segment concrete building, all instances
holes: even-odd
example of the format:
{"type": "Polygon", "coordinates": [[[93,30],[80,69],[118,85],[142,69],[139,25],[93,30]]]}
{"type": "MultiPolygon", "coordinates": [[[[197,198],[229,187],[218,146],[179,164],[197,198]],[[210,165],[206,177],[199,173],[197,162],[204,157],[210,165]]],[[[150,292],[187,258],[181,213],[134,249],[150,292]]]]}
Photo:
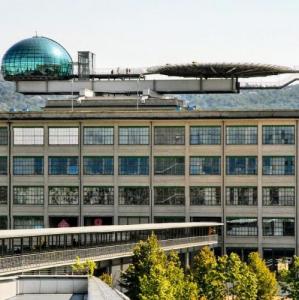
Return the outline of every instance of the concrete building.
{"type": "Polygon", "coordinates": [[[159,105],[161,99],[153,99],[136,109],[136,99],[123,97],[124,108],[110,109],[114,98],[97,100],[93,107],[88,106],[93,100],[85,100],[71,111],[71,101],[51,101],[42,112],[0,113],[0,183],[1,187],[0,212],[1,228],[26,228],[145,223],[151,222],[220,221],[224,223],[221,248],[222,252],[236,251],[245,258],[249,251],[258,249],[267,259],[284,256],[290,256],[299,251],[298,232],[298,163],[298,132],[299,111],[188,111],[182,108],[178,109],[180,101],[168,99],[168,105],[162,109],[159,105]]]}

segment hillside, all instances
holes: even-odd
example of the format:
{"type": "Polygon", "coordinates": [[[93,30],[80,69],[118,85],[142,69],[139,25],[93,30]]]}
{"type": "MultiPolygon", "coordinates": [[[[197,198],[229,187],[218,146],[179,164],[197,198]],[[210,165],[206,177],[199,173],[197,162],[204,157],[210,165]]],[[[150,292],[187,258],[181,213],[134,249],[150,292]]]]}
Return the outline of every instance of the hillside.
{"type": "MultiPolygon", "coordinates": [[[[299,109],[299,85],[294,85],[281,90],[266,90],[244,91],[239,94],[221,94],[199,95],[180,95],[179,98],[186,100],[191,104],[199,106],[202,110],[234,110],[239,109],[243,110],[258,109],[299,109]]],[[[19,111],[29,110],[33,111],[40,110],[45,104],[46,100],[46,96],[25,96],[19,93],[15,93],[14,83],[4,81],[0,79],[0,111],[8,111],[12,110],[19,111]]],[[[56,98],[56,96],[52,96],[51,99],[56,98]]]]}

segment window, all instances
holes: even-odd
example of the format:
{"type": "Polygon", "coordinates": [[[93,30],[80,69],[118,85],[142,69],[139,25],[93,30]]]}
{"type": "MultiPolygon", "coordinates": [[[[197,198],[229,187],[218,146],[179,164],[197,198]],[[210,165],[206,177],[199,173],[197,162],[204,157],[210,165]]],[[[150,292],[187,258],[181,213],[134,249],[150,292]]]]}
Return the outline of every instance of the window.
{"type": "Polygon", "coordinates": [[[263,175],[294,175],[295,171],[295,161],[294,156],[264,156],[263,159],[263,175]]]}
{"type": "Polygon", "coordinates": [[[25,128],[15,127],[14,129],[13,127],[14,139],[14,145],[43,145],[44,143],[44,128],[40,127],[29,127],[25,128]]]}
{"type": "Polygon", "coordinates": [[[119,175],[148,175],[149,173],[149,161],[148,157],[119,157],[119,175]]]}
{"type": "Polygon", "coordinates": [[[190,129],[190,144],[193,145],[217,145],[221,144],[221,127],[219,126],[191,126],[190,129]]]}
{"type": "Polygon", "coordinates": [[[257,187],[227,187],[226,190],[226,201],[227,205],[257,205],[257,187]]]}
{"type": "Polygon", "coordinates": [[[79,132],[78,127],[59,127],[55,128],[49,128],[49,145],[76,145],[78,144],[78,140],[79,132]]]}
{"type": "Polygon", "coordinates": [[[221,157],[203,156],[201,157],[190,157],[190,175],[220,175],[221,173],[221,167],[220,163],[221,163],[221,157]]]}
{"type": "Polygon", "coordinates": [[[96,157],[84,157],[83,161],[84,167],[84,175],[113,175],[114,171],[113,157],[103,157],[97,156],[99,157],[94,156],[96,157]]]}
{"type": "Polygon", "coordinates": [[[181,223],[185,222],[185,217],[183,216],[155,216],[154,219],[154,223],[181,223]]]}
{"type": "Polygon", "coordinates": [[[0,157],[0,175],[7,175],[7,157],[1,156],[0,157]]]}
{"type": "Polygon", "coordinates": [[[49,175],[78,175],[78,157],[49,157],[49,175]]]}
{"type": "Polygon", "coordinates": [[[7,186],[0,186],[0,205],[7,204],[8,196],[8,190],[7,186]]]}
{"type": "Polygon", "coordinates": [[[220,205],[221,203],[221,187],[208,187],[192,186],[194,187],[190,187],[190,204],[193,205],[202,205],[209,206],[220,205]]]}
{"type": "MultiPolygon", "coordinates": [[[[198,216],[194,217],[190,217],[191,222],[211,222],[222,223],[222,221],[221,217],[201,217],[198,216]]],[[[222,226],[217,226],[216,229],[216,231],[220,237],[222,234],[222,226]]]]}
{"type": "Polygon", "coordinates": [[[13,160],[13,174],[16,175],[43,175],[43,165],[44,161],[43,157],[14,157],[13,160]]]}
{"type": "Polygon", "coordinates": [[[149,187],[119,187],[119,194],[118,196],[120,205],[149,205],[149,187]]]}
{"type": "Polygon", "coordinates": [[[79,187],[75,187],[71,186],[73,187],[49,187],[49,205],[77,205],[79,202],[79,187]]]}
{"type": "Polygon", "coordinates": [[[238,156],[228,156],[226,159],[226,169],[227,175],[257,175],[257,157],[253,156],[254,157],[238,156]]]}
{"type": "Polygon", "coordinates": [[[43,216],[14,216],[14,229],[37,229],[44,228],[44,220],[43,216]]]}
{"type": "Polygon", "coordinates": [[[294,144],[295,142],[295,128],[294,126],[286,125],[280,125],[282,126],[276,125],[278,126],[263,126],[263,144],[294,144]]]}
{"type": "Polygon", "coordinates": [[[7,127],[0,127],[0,145],[7,145],[8,143],[8,132],[7,127]]]}
{"type": "Polygon", "coordinates": [[[154,137],[155,145],[184,145],[185,143],[185,128],[183,127],[155,127],[155,131],[154,137]]]}
{"type": "Polygon", "coordinates": [[[263,187],[263,191],[262,195],[263,199],[263,205],[266,206],[294,206],[295,204],[295,188],[293,187],[263,187]]]}
{"type": "Polygon", "coordinates": [[[295,230],[295,222],[294,218],[263,218],[263,236],[294,236],[295,230]]]}
{"type": "Polygon", "coordinates": [[[119,144],[122,145],[148,145],[149,143],[149,128],[147,127],[119,127],[119,144]]]}
{"type": "Polygon", "coordinates": [[[226,129],[226,143],[229,145],[233,145],[252,144],[257,144],[257,126],[227,126],[226,129]]]}
{"type": "Polygon", "coordinates": [[[8,227],[7,221],[7,217],[5,216],[0,216],[0,230],[6,230],[8,227]]]}
{"type": "Polygon", "coordinates": [[[145,224],[149,223],[149,217],[138,217],[126,216],[123,216],[119,217],[119,225],[124,225],[141,224],[145,224]]]}
{"type": "Polygon", "coordinates": [[[84,204],[87,205],[113,205],[114,203],[114,188],[112,187],[107,187],[99,186],[97,187],[84,187],[84,204]]]}
{"type": "Polygon", "coordinates": [[[155,157],[154,160],[154,171],[155,175],[184,175],[185,173],[185,158],[183,157],[155,157]]]}
{"type": "Polygon", "coordinates": [[[226,220],[226,224],[227,236],[257,236],[258,230],[257,222],[257,218],[241,217],[227,217],[226,220]]]}
{"type": "Polygon", "coordinates": [[[185,205],[185,188],[183,187],[155,187],[154,190],[154,201],[155,205],[185,205]]]}
{"type": "Polygon", "coordinates": [[[13,187],[13,194],[14,204],[31,205],[42,205],[44,202],[44,188],[42,187],[19,186],[18,186],[13,187]]]}
{"type": "Polygon", "coordinates": [[[114,141],[113,142],[114,136],[114,128],[112,127],[84,127],[84,144],[87,145],[113,145],[114,141]]]}

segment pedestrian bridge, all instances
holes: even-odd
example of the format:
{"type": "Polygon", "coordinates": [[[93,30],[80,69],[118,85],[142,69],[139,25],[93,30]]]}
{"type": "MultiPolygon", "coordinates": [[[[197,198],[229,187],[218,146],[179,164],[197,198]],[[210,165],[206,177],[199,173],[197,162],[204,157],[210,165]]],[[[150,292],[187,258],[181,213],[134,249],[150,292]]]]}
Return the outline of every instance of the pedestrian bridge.
{"type": "Polygon", "coordinates": [[[14,230],[4,230],[0,231],[0,276],[15,274],[31,271],[73,264],[78,256],[82,259],[91,259],[95,261],[101,261],[127,257],[132,256],[133,249],[137,242],[145,239],[153,233],[156,235],[162,248],[166,251],[177,250],[200,247],[207,245],[212,246],[216,246],[218,242],[217,230],[221,223],[203,222],[191,222],[189,223],[171,223],[127,225],[97,226],[42,229],[14,230]]]}

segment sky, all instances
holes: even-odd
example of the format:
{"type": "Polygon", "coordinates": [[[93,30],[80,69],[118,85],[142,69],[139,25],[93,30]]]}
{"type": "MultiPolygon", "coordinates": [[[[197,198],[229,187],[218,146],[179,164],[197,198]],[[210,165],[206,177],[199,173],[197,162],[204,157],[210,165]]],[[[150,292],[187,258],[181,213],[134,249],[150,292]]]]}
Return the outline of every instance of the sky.
{"type": "Polygon", "coordinates": [[[52,38],[62,44],[69,52],[76,62],[77,50],[88,50],[96,53],[96,64],[98,68],[121,67],[146,67],[169,63],[208,62],[246,62],[265,63],[289,66],[299,66],[299,0],[114,0],[0,0],[0,59],[11,45],[22,39],[33,36],[36,32],[40,35],[52,38]]]}

